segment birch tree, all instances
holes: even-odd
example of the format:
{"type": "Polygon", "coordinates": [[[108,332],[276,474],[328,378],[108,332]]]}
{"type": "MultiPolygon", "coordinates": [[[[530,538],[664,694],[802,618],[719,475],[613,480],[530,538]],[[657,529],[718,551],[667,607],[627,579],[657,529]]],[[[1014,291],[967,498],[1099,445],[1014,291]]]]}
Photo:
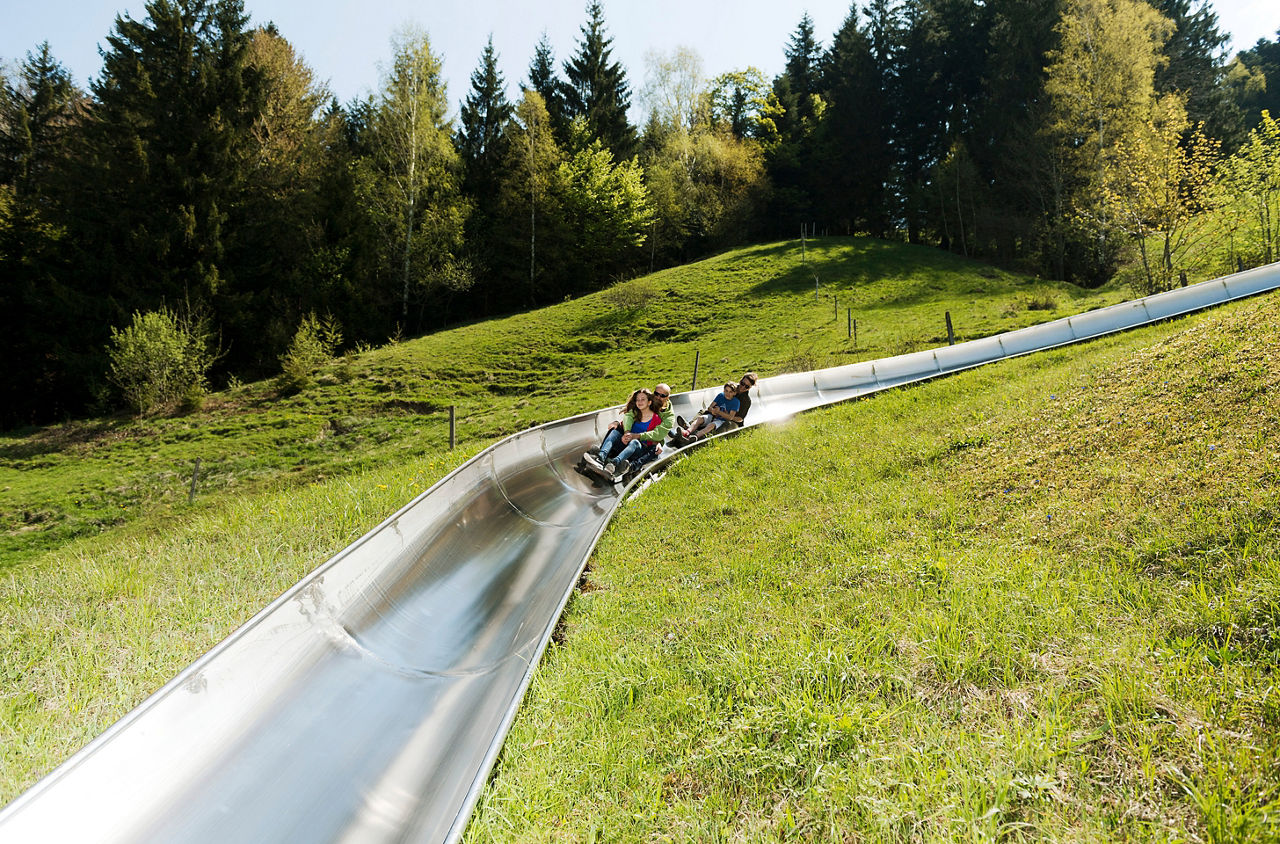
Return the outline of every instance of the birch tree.
{"type": "Polygon", "coordinates": [[[460,162],[452,143],[447,113],[446,85],[441,77],[441,62],[433,53],[426,33],[409,27],[393,38],[393,60],[374,111],[370,158],[360,191],[379,221],[388,246],[387,259],[398,280],[401,318],[407,321],[415,290],[421,303],[430,290],[442,287],[464,287],[470,284],[469,271],[456,257],[461,247],[467,208],[459,190],[460,162]]]}
{"type": "MultiPolygon", "coordinates": [[[[527,246],[527,262],[522,262],[527,271],[522,273],[527,282],[527,302],[535,305],[539,300],[539,236],[540,221],[547,217],[554,202],[557,169],[564,158],[554,138],[551,122],[544,99],[536,90],[525,90],[520,103],[516,106],[514,119],[508,123],[505,162],[500,204],[509,230],[523,247],[527,246]]],[[[547,263],[545,256],[541,256],[543,266],[547,263]]]]}
{"type": "Polygon", "coordinates": [[[1164,61],[1161,51],[1172,30],[1171,22],[1140,0],[1069,0],[1057,28],[1061,45],[1048,56],[1046,91],[1052,104],[1048,130],[1066,175],[1068,203],[1072,210],[1073,235],[1086,241],[1090,258],[1084,274],[1099,282],[1109,276],[1120,245],[1116,238],[1114,214],[1106,188],[1113,175],[1119,147],[1139,135],[1156,112],[1158,100],[1154,87],[1155,73],[1164,61]]]}

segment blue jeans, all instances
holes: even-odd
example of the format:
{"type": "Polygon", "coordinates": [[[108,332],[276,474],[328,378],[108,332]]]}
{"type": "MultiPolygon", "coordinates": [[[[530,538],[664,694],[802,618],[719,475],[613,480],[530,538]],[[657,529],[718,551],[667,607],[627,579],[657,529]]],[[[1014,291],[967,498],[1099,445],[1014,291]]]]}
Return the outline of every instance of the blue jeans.
{"type": "Polygon", "coordinates": [[[624,446],[621,441],[624,432],[619,428],[613,428],[604,438],[598,450],[599,455],[602,463],[610,461],[619,462],[624,459],[630,460],[644,447],[652,444],[643,442],[637,439],[624,446]]]}

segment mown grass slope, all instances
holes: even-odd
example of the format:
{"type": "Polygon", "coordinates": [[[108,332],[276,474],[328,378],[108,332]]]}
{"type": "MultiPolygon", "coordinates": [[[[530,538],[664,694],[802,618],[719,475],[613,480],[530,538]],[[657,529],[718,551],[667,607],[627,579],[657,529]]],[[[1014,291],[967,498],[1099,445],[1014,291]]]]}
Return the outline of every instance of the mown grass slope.
{"type": "Polygon", "coordinates": [[[316,387],[281,397],[269,381],[214,394],[202,412],[174,418],[91,420],[0,434],[0,569],[80,537],[104,532],[139,518],[184,514],[195,458],[202,459],[197,500],[295,486],[440,453],[448,446],[447,406],[457,406],[459,436],[465,447],[477,447],[524,427],[618,402],[635,386],[665,379],[678,389],[688,389],[696,351],[701,353],[701,384],[739,375],[746,367],[769,373],[889,354],[945,341],[944,313],[950,309],[958,336],[976,337],[1125,299],[1120,289],[1093,291],[1015,276],[932,249],[859,238],[829,238],[808,244],[788,243],[751,247],[619,285],[611,290],[521,315],[466,326],[337,360],[318,374],[316,387]],[[847,338],[850,314],[858,321],[858,343],[847,338]]]}
{"type": "Polygon", "coordinates": [[[880,395],[718,441],[679,463],[623,510],[609,529],[535,679],[467,840],[926,841],[1280,841],[1280,423],[1280,296],[1271,294],[1197,316],[880,395]]]}

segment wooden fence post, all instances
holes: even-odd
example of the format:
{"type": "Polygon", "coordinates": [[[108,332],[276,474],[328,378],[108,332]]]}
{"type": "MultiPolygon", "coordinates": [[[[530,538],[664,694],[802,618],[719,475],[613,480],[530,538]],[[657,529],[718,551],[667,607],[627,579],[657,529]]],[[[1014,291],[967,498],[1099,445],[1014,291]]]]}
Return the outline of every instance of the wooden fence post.
{"type": "Polygon", "coordinates": [[[948,340],[949,345],[954,345],[954,335],[951,316],[948,310],[945,314],[945,316],[948,340]]]}
{"type": "Polygon", "coordinates": [[[196,492],[198,477],[201,463],[201,458],[197,457],[194,466],[190,484],[189,495],[189,504],[194,502],[194,499],[196,492]]]}
{"type": "Polygon", "coordinates": [[[449,405],[449,447],[451,451],[455,448],[456,442],[456,405],[449,405]]]}

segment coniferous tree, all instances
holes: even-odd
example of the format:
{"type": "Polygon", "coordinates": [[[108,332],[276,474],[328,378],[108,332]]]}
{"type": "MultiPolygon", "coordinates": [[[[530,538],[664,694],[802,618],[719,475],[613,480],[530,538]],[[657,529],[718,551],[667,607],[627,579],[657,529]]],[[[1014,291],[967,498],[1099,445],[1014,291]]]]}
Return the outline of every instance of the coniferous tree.
{"type": "Polygon", "coordinates": [[[491,35],[477,67],[471,77],[472,88],[460,110],[460,126],[456,142],[464,167],[466,191],[473,197],[478,198],[492,194],[500,163],[505,156],[504,143],[504,130],[513,113],[513,107],[506,97],[505,84],[497,64],[497,57],[491,35]]]}
{"type": "Polygon", "coordinates": [[[1148,0],[1156,9],[1173,23],[1173,31],[1163,50],[1166,61],[1156,72],[1156,90],[1160,93],[1180,93],[1185,99],[1190,129],[1203,124],[1208,136],[1222,140],[1233,148],[1244,138],[1243,117],[1223,83],[1226,70],[1226,48],[1231,36],[1219,30],[1217,15],[1206,0],[1173,0],[1148,0]]]}
{"type": "Polygon", "coordinates": [[[859,24],[856,8],[852,8],[824,60],[825,71],[822,86],[828,104],[816,136],[815,171],[820,177],[812,179],[813,191],[818,199],[822,218],[838,232],[846,234],[862,231],[883,235],[887,230],[890,218],[887,194],[892,165],[890,106],[867,30],[859,24]]]}
{"type": "Polygon", "coordinates": [[[73,343],[81,328],[76,317],[86,307],[83,298],[67,287],[66,234],[63,201],[71,187],[64,175],[66,159],[81,109],[82,96],[61,64],[55,60],[46,42],[27,56],[12,83],[0,76],[0,334],[6,341],[5,367],[0,375],[0,426],[41,421],[78,408],[87,396],[78,383],[76,368],[85,360],[73,343]]]}
{"type": "Polygon", "coordinates": [[[785,73],[789,82],[789,91],[795,98],[798,121],[814,120],[815,116],[814,97],[820,93],[822,73],[822,47],[814,35],[814,23],[806,11],[792,36],[785,52],[785,73]]]}
{"type": "Polygon", "coordinates": [[[770,146],[767,164],[773,191],[767,211],[767,230],[774,236],[795,237],[801,226],[811,225],[816,211],[814,185],[818,178],[815,169],[815,132],[821,121],[825,104],[819,92],[821,59],[820,46],[813,36],[813,22],[806,12],[802,17],[786,48],[786,68],[773,82],[771,100],[765,111],[772,111],[770,119],[778,141],[770,146]]]}
{"type": "Polygon", "coordinates": [[[19,195],[38,195],[48,189],[52,171],[66,154],[69,132],[72,128],[75,107],[82,95],[76,88],[68,72],[52,55],[48,42],[43,42],[35,53],[28,53],[20,69],[18,79],[12,85],[0,78],[0,183],[11,184],[19,195]]]}
{"type": "Polygon", "coordinates": [[[598,0],[594,0],[587,6],[588,20],[582,27],[577,53],[564,64],[566,83],[563,88],[567,116],[570,120],[581,117],[586,123],[588,137],[600,140],[618,161],[630,158],[637,150],[637,135],[627,116],[630,100],[629,84],[621,64],[611,60],[612,40],[606,33],[602,6],[598,0]]]}
{"type": "Polygon", "coordinates": [[[209,303],[226,282],[229,270],[224,261],[229,218],[245,189],[250,129],[260,110],[259,75],[248,65],[249,34],[241,0],[151,0],[146,21],[119,16],[105,52],[103,72],[92,85],[96,104],[85,127],[85,203],[77,209],[86,269],[99,291],[117,300],[118,316],[180,302],[209,303]]]}
{"type": "Polygon", "coordinates": [[[557,74],[555,63],[554,52],[544,31],[536,48],[528,73],[528,88],[536,92],[541,96],[551,129],[554,131],[557,142],[562,146],[569,140],[569,121],[565,99],[565,83],[557,74]]]}
{"type": "Polygon", "coordinates": [[[472,88],[461,108],[461,123],[456,139],[463,166],[463,188],[473,207],[467,223],[467,249],[473,268],[482,281],[481,293],[485,298],[498,280],[487,278],[493,273],[495,248],[500,236],[495,230],[498,220],[498,192],[502,177],[501,171],[507,155],[507,125],[515,110],[506,97],[504,81],[498,67],[491,37],[471,78],[472,88]]]}
{"type": "Polygon", "coordinates": [[[75,353],[97,363],[82,373],[82,384],[103,376],[102,353],[110,326],[123,326],[133,313],[169,307],[192,316],[209,312],[220,316],[227,345],[251,359],[257,346],[252,327],[239,325],[239,309],[219,309],[225,292],[272,277],[260,255],[237,251],[235,240],[243,229],[246,191],[252,191],[252,125],[262,110],[260,75],[247,61],[251,36],[241,0],[151,0],[144,20],[118,16],[103,53],[103,69],[91,86],[93,102],[81,124],[69,169],[74,189],[65,193],[70,270],[64,277],[86,307],[76,314],[79,329],[74,335],[75,353]]]}
{"type": "MultiPolygon", "coordinates": [[[[908,0],[902,5],[891,90],[897,170],[894,194],[911,242],[919,241],[926,216],[937,201],[937,186],[933,184],[936,166],[959,144],[966,146],[965,157],[970,158],[966,141],[984,97],[982,90],[987,54],[988,7],[965,0],[908,0]]],[[[953,210],[967,206],[971,218],[977,218],[977,196],[950,197],[953,210]]],[[[976,219],[971,219],[964,245],[973,247],[976,219]]]]}
{"type": "Polygon", "coordinates": [[[262,91],[261,109],[250,127],[251,142],[246,162],[248,187],[227,223],[233,230],[227,246],[226,261],[236,271],[217,299],[224,326],[237,336],[257,338],[251,359],[246,343],[234,344],[234,364],[243,371],[266,375],[274,370],[278,354],[286,348],[299,321],[309,312],[332,313],[341,308],[333,272],[315,259],[324,249],[321,189],[336,126],[322,118],[322,111],[332,94],[273,25],[252,31],[248,59],[262,91]]]}
{"type": "MultiPolygon", "coordinates": [[[[1047,53],[1057,42],[1055,27],[1061,15],[1062,0],[991,0],[986,5],[982,94],[970,107],[965,148],[983,191],[974,198],[998,257],[1063,277],[1062,244],[1052,236],[1062,231],[1046,223],[1062,209],[1059,174],[1048,151],[1047,137],[1039,131],[1046,120],[1045,71],[1047,53]]],[[[955,240],[960,220],[948,207],[941,184],[936,186],[930,207],[935,235],[955,240]]]]}

